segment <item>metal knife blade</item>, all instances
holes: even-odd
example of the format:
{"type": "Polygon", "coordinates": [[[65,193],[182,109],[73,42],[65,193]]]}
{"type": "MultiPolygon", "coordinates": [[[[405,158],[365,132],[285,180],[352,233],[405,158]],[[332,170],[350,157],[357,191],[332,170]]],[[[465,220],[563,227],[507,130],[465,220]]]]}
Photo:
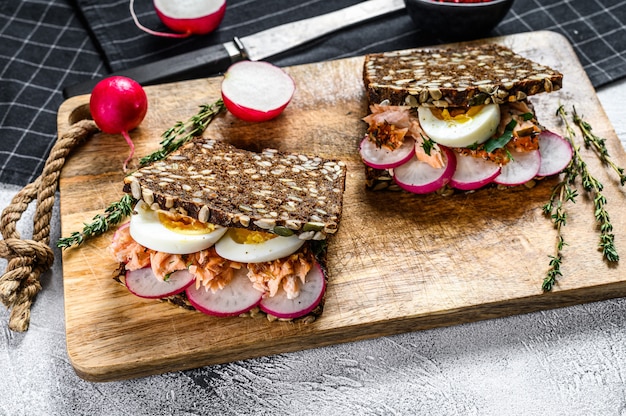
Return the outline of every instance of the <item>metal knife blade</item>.
{"type": "MultiPolygon", "coordinates": [[[[330,13],[281,25],[221,44],[211,46],[176,56],[113,73],[106,76],[120,75],[130,77],[144,86],[211,76],[226,70],[231,64],[241,59],[260,60],[274,56],[339,30],[400,10],[405,7],[404,0],[369,0],[330,13]]],[[[93,88],[104,76],[66,87],[63,91],[64,98],[90,93],[93,88]]]]}

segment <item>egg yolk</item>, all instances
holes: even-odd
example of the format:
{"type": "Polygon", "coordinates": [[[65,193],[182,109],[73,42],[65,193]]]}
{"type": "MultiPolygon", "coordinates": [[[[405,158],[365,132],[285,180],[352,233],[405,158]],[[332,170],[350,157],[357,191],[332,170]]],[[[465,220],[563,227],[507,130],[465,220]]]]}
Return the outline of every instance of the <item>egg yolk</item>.
{"type": "Polygon", "coordinates": [[[450,110],[446,108],[432,108],[431,111],[434,116],[440,120],[447,121],[454,121],[459,123],[463,123],[469,121],[484,108],[484,105],[477,106],[473,106],[466,110],[463,108],[458,108],[450,110]]]}
{"type": "Polygon", "coordinates": [[[229,231],[231,238],[236,242],[240,244],[260,244],[270,240],[278,236],[270,233],[255,231],[251,231],[246,229],[236,228],[230,228],[229,231]]]}
{"type": "Polygon", "coordinates": [[[167,212],[159,211],[158,214],[158,218],[162,225],[168,229],[179,234],[196,235],[207,234],[215,230],[215,225],[210,223],[203,223],[197,220],[187,216],[178,215],[167,212]]]}

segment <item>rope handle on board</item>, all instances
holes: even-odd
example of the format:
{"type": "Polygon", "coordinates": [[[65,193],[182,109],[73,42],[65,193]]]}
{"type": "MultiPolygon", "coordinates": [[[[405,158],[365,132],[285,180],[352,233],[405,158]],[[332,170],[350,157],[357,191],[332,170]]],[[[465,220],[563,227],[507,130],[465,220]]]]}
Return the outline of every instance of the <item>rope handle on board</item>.
{"type": "Polygon", "coordinates": [[[37,294],[41,289],[40,276],[52,266],[54,259],[53,251],[49,245],[50,229],[55,193],[58,186],[58,180],[66,159],[72,149],[99,131],[93,120],[80,120],[70,126],[69,130],[58,139],[47,158],[42,174],[16,194],[9,205],[3,211],[0,220],[0,232],[4,238],[0,242],[0,256],[8,261],[7,267],[0,279],[0,301],[10,310],[9,329],[19,332],[27,331],[30,323],[30,309],[37,294]],[[36,200],[36,209],[33,219],[33,234],[31,239],[21,238],[16,229],[17,222],[33,200],[36,200]]]}

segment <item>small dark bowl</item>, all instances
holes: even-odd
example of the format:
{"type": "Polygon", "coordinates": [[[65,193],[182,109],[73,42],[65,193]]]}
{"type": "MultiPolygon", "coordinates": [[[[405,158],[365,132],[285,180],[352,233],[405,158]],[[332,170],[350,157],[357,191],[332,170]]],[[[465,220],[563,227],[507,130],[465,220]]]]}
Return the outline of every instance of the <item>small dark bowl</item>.
{"type": "Polygon", "coordinates": [[[406,10],[417,27],[442,39],[454,41],[469,40],[485,36],[500,23],[511,7],[515,0],[496,0],[480,3],[458,3],[440,2],[433,0],[405,0],[406,10]]]}

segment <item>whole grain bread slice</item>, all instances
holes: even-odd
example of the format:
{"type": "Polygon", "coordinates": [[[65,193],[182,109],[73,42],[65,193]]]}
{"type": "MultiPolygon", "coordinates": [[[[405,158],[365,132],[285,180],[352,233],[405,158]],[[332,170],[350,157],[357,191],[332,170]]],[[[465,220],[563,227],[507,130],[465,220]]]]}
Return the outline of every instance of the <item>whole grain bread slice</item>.
{"type": "Polygon", "coordinates": [[[559,90],[562,86],[562,73],[521,56],[504,46],[491,43],[485,45],[426,50],[413,49],[365,55],[363,78],[370,104],[380,103],[387,99],[391,105],[409,105],[414,107],[421,105],[440,107],[465,107],[492,103],[501,104],[508,102],[521,101],[534,94],[559,90]]]}
{"type": "Polygon", "coordinates": [[[259,231],[270,231],[283,236],[296,234],[303,239],[321,240],[337,231],[341,216],[346,170],[344,162],[314,156],[284,153],[271,149],[258,153],[236,148],[226,142],[199,136],[163,160],[142,168],[125,177],[123,190],[138,200],[143,200],[154,209],[166,210],[189,216],[198,220],[226,227],[236,227],[259,231]]]}

